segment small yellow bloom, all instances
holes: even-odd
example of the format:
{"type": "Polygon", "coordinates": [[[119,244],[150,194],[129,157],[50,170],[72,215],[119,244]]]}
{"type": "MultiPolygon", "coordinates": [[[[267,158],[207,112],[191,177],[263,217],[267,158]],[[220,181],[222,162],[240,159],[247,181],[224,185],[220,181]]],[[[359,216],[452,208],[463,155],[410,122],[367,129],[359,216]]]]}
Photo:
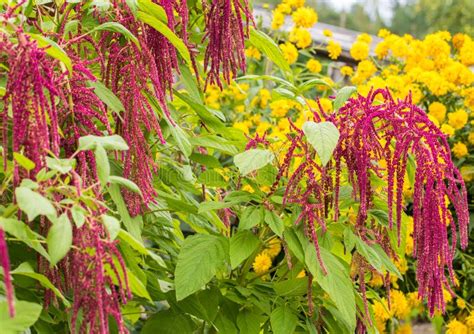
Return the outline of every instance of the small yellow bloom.
{"type": "Polygon", "coordinates": [[[272,258],[276,257],[280,252],[282,247],[281,244],[281,240],[277,238],[273,238],[268,244],[268,247],[263,251],[271,258],[272,258]]]}
{"type": "Polygon", "coordinates": [[[306,48],[311,45],[312,41],[311,35],[309,31],[303,28],[294,27],[290,32],[289,36],[289,40],[290,42],[295,43],[298,48],[306,48]]]}
{"type": "Polygon", "coordinates": [[[265,274],[270,268],[272,264],[272,261],[269,255],[264,252],[263,252],[259,254],[258,254],[255,259],[253,263],[253,268],[256,274],[259,275],[265,274]]]}
{"type": "Polygon", "coordinates": [[[252,46],[249,46],[245,51],[245,53],[246,57],[255,59],[256,60],[260,60],[261,58],[261,54],[258,49],[252,46]]]}
{"type": "Polygon", "coordinates": [[[448,122],[454,129],[458,130],[463,128],[467,123],[468,119],[468,115],[466,111],[462,109],[459,109],[454,112],[448,114],[448,122]]]}
{"type": "Polygon", "coordinates": [[[290,65],[296,62],[298,57],[298,51],[296,47],[291,43],[287,42],[283,44],[280,44],[280,49],[282,50],[283,56],[288,63],[290,65]]]}
{"type": "Polygon", "coordinates": [[[363,42],[368,44],[371,43],[372,39],[372,38],[369,34],[365,33],[363,33],[357,36],[357,41],[363,42]]]}
{"type": "Polygon", "coordinates": [[[404,319],[408,316],[410,312],[410,308],[409,307],[408,302],[403,292],[397,290],[393,290],[391,293],[391,308],[390,312],[399,319],[404,319]]]}
{"type": "Polygon", "coordinates": [[[472,131],[471,131],[468,136],[468,142],[472,145],[474,145],[474,132],[472,131]]]}
{"type": "Polygon", "coordinates": [[[273,16],[271,25],[271,29],[276,30],[280,28],[284,23],[285,19],[285,16],[282,12],[278,11],[273,11],[273,16]]]}
{"type": "Polygon", "coordinates": [[[454,319],[450,321],[446,327],[446,334],[468,334],[469,332],[469,330],[467,326],[461,322],[455,319],[454,319]]]}
{"type": "Polygon", "coordinates": [[[348,66],[343,66],[342,68],[341,66],[340,73],[344,76],[352,76],[354,72],[352,67],[348,66]]]}
{"type": "Polygon", "coordinates": [[[412,328],[410,323],[406,323],[398,327],[395,333],[398,334],[412,334],[412,328]]]}
{"type": "Polygon", "coordinates": [[[332,37],[333,35],[332,31],[328,29],[324,29],[323,31],[323,35],[327,37],[332,37]]]}
{"type": "Polygon", "coordinates": [[[440,128],[443,133],[449,136],[450,136],[454,135],[455,131],[455,129],[451,126],[448,124],[445,123],[441,125],[441,128],[440,128]]]}
{"type": "Polygon", "coordinates": [[[467,147],[464,143],[460,142],[456,142],[458,143],[455,143],[452,149],[452,151],[456,158],[461,158],[467,155],[468,155],[468,151],[467,147]]]}
{"type": "Polygon", "coordinates": [[[352,46],[350,50],[350,53],[353,58],[358,61],[364,60],[364,59],[368,58],[369,54],[369,45],[365,42],[360,41],[356,41],[352,46]]]}
{"type": "Polygon", "coordinates": [[[461,298],[457,298],[456,302],[457,306],[461,309],[465,309],[466,308],[466,304],[465,300],[461,298]]]}
{"type": "Polygon", "coordinates": [[[338,58],[342,51],[341,45],[333,40],[330,40],[328,43],[327,48],[328,54],[331,59],[335,60],[338,58]]]}
{"type": "Polygon", "coordinates": [[[446,109],[445,105],[437,101],[430,104],[428,110],[429,108],[429,114],[436,118],[441,124],[444,120],[446,115],[446,109]]]}
{"type": "Polygon", "coordinates": [[[296,277],[297,278],[303,278],[307,275],[306,274],[305,270],[301,270],[296,277]]]}
{"type": "Polygon", "coordinates": [[[387,37],[391,34],[389,30],[385,29],[380,29],[378,33],[378,37],[382,38],[386,38],[387,37]]]}
{"type": "Polygon", "coordinates": [[[311,28],[317,21],[318,20],[318,16],[316,12],[312,8],[308,7],[300,7],[292,14],[292,18],[294,22],[297,27],[311,28]]]}
{"type": "Polygon", "coordinates": [[[474,310],[471,310],[470,314],[469,315],[466,319],[466,324],[471,331],[474,330],[474,310]]]}
{"type": "Polygon", "coordinates": [[[321,72],[322,68],[322,66],[320,62],[318,60],[314,59],[310,59],[306,64],[306,66],[311,73],[317,73],[321,72]]]}

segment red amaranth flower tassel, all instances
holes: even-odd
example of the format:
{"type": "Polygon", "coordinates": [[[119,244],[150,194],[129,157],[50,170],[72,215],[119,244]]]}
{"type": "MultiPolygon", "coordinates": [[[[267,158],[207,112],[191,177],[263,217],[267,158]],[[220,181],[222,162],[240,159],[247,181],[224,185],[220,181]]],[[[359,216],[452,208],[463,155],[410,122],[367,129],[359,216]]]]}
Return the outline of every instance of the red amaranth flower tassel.
{"type": "MultiPolygon", "coordinates": [[[[249,22],[254,20],[246,0],[210,0],[212,1],[206,15],[206,33],[203,40],[208,40],[204,62],[205,69],[208,69],[208,75],[206,81],[206,86],[209,84],[215,84],[222,88],[222,83],[220,77],[221,70],[224,80],[228,83],[236,76],[239,69],[245,71],[246,66],[244,50],[245,48],[244,42],[249,33],[249,22]],[[245,16],[245,25],[243,22],[243,16],[245,16]]],[[[206,8],[207,4],[203,2],[203,7],[206,8]]]]}
{"type": "Polygon", "coordinates": [[[10,263],[8,253],[8,248],[6,243],[4,230],[0,228],[0,266],[2,267],[7,300],[8,304],[8,308],[10,317],[15,317],[14,300],[14,296],[13,287],[10,274],[10,263]]]}

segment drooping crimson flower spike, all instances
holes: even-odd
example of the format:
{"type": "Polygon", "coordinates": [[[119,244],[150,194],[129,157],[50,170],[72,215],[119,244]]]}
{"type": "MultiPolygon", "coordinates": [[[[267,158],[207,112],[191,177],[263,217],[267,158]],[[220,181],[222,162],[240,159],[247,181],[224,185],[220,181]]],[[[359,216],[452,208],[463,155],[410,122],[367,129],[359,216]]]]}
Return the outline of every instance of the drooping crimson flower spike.
{"type": "Polygon", "coordinates": [[[8,309],[10,317],[15,317],[14,298],[13,285],[11,280],[10,271],[10,264],[8,252],[8,249],[5,238],[5,234],[2,228],[0,228],[0,265],[3,271],[4,281],[7,301],[8,303],[8,309]]]}
{"type": "Polygon", "coordinates": [[[397,230],[399,234],[403,207],[403,189],[409,155],[414,156],[415,166],[413,210],[415,251],[414,256],[418,259],[417,272],[417,279],[419,283],[419,297],[427,299],[431,316],[437,309],[444,310],[443,286],[448,289],[448,280],[454,285],[454,274],[452,266],[457,237],[455,222],[457,222],[462,247],[467,247],[467,230],[469,219],[466,189],[461,175],[451,159],[449,145],[444,134],[429,119],[423,110],[412,104],[410,95],[404,100],[394,100],[388,90],[376,90],[369,93],[367,97],[358,96],[349,100],[338,112],[328,116],[327,120],[333,122],[339,130],[340,138],[334,154],[336,165],[335,213],[338,214],[338,189],[343,163],[347,167],[349,180],[352,184],[354,195],[360,202],[357,218],[356,229],[362,229],[366,223],[368,211],[373,205],[372,200],[374,188],[371,182],[371,174],[377,175],[387,182],[387,199],[390,228],[395,215],[397,230]],[[457,218],[456,221],[448,208],[449,203],[453,208],[457,218]],[[452,232],[449,238],[448,231],[449,224],[452,232]],[[381,166],[380,161],[385,161],[386,167],[381,166]],[[444,272],[447,268],[449,280],[444,272]]]}
{"type": "Polygon", "coordinates": [[[203,40],[208,40],[204,61],[204,67],[208,72],[206,82],[206,88],[208,84],[215,84],[222,88],[222,83],[220,77],[221,72],[224,79],[227,83],[236,76],[239,69],[245,72],[246,64],[244,51],[245,47],[244,43],[249,34],[249,24],[254,20],[250,9],[247,0],[211,0],[209,7],[205,1],[203,3],[203,8],[208,8],[206,14],[205,20],[206,24],[206,33],[203,40]],[[245,23],[242,21],[245,15],[245,23]]]}

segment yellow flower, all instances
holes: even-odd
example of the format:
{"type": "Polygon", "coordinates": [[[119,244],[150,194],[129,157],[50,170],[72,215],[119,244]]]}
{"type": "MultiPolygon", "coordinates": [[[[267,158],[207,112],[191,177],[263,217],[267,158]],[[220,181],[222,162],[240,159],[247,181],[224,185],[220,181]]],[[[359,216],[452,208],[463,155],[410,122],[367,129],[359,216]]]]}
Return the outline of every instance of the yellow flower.
{"type": "Polygon", "coordinates": [[[446,108],[443,103],[438,102],[434,102],[429,105],[429,114],[436,118],[438,121],[442,123],[444,121],[446,114],[446,108]]]}
{"type": "Polygon", "coordinates": [[[291,43],[289,42],[284,43],[286,44],[280,44],[280,49],[282,50],[283,56],[288,63],[288,64],[292,65],[291,64],[295,63],[298,57],[298,51],[296,47],[291,43]]]}
{"type": "Polygon", "coordinates": [[[352,67],[348,66],[344,66],[342,67],[341,67],[340,71],[341,75],[346,76],[352,76],[354,72],[352,67]]]}
{"type": "Polygon", "coordinates": [[[453,298],[451,294],[447,289],[443,288],[443,297],[446,303],[450,303],[451,302],[453,298]]]}
{"type": "Polygon", "coordinates": [[[381,302],[377,301],[374,301],[373,306],[373,311],[376,323],[376,326],[379,331],[379,332],[384,333],[385,331],[385,324],[388,319],[390,319],[390,315],[388,312],[388,304],[385,298],[382,298],[381,302]]]}
{"type": "Polygon", "coordinates": [[[265,274],[270,268],[272,264],[272,261],[269,255],[264,252],[263,252],[259,254],[258,254],[255,259],[253,263],[253,268],[256,274],[259,275],[265,274]]]}
{"type": "Polygon", "coordinates": [[[474,64],[474,41],[470,38],[467,35],[466,37],[462,47],[460,48],[459,55],[460,62],[467,66],[470,66],[474,64]]]}
{"type": "Polygon", "coordinates": [[[455,129],[451,126],[450,125],[445,123],[446,124],[442,124],[440,129],[441,129],[442,132],[447,135],[450,136],[454,135],[455,131],[455,129]]]}
{"type": "Polygon", "coordinates": [[[305,270],[301,270],[296,277],[297,278],[303,278],[307,275],[306,274],[305,270]]]}
{"type": "Polygon", "coordinates": [[[289,37],[289,41],[296,44],[298,48],[305,48],[311,45],[312,41],[311,35],[309,31],[303,28],[294,27],[290,32],[289,37]]]}
{"type": "Polygon", "coordinates": [[[291,101],[287,100],[278,100],[271,103],[270,102],[271,115],[274,117],[280,118],[281,117],[285,117],[292,106],[291,101]]]}
{"type": "Polygon", "coordinates": [[[402,275],[406,273],[408,269],[408,264],[406,259],[404,258],[398,259],[400,260],[395,261],[395,265],[402,275]]]}
{"type": "Polygon", "coordinates": [[[261,122],[257,127],[255,132],[261,136],[269,129],[271,128],[271,124],[267,122],[261,122]]]}
{"type": "Polygon", "coordinates": [[[327,48],[328,54],[331,59],[335,60],[338,58],[342,51],[341,45],[338,43],[332,40],[331,39],[328,43],[327,48]]]}
{"type": "Polygon", "coordinates": [[[273,258],[279,254],[281,250],[281,243],[280,239],[276,238],[273,239],[269,241],[268,247],[263,251],[271,258],[273,258]]]}
{"type": "Polygon", "coordinates": [[[411,309],[416,308],[421,305],[421,301],[418,297],[418,293],[416,292],[411,292],[406,295],[407,297],[408,304],[411,309]]]}
{"type": "Polygon", "coordinates": [[[274,31],[275,30],[279,29],[283,24],[285,20],[285,17],[283,13],[279,11],[273,11],[273,17],[271,25],[271,27],[274,31]]]}
{"type": "Polygon", "coordinates": [[[403,292],[397,290],[393,290],[391,293],[391,308],[390,312],[399,319],[404,319],[408,316],[410,312],[410,308],[409,307],[408,302],[403,292]]]}
{"type": "Polygon", "coordinates": [[[314,59],[310,59],[306,64],[306,66],[310,72],[314,73],[318,73],[321,72],[322,68],[322,66],[320,62],[318,60],[314,59]]]}
{"type": "Polygon", "coordinates": [[[312,8],[308,7],[300,7],[292,14],[292,18],[296,26],[299,27],[309,28],[313,26],[317,21],[318,20],[318,16],[316,12],[312,8]]]}
{"type": "Polygon", "coordinates": [[[261,108],[265,108],[268,104],[268,101],[271,100],[271,94],[269,90],[265,89],[261,89],[259,93],[260,97],[260,106],[261,108]]]}
{"type": "Polygon", "coordinates": [[[305,2],[305,0],[283,0],[283,2],[296,9],[297,8],[304,6],[305,2]]]}
{"type": "Polygon", "coordinates": [[[472,166],[462,166],[460,169],[461,174],[465,182],[469,182],[473,180],[474,178],[474,167],[472,166]]]}
{"type": "Polygon", "coordinates": [[[352,46],[350,50],[351,55],[354,59],[359,61],[368,58],[369,54],[369,45],[365,42],[360,41],[356,41],[352,46]]]}
{"type": "Polygon", "coordinates": [[[332,31],[328,30],[329,29],[324,29],[323,31],[323,35],[327,37],[332,37],[333,35],[332,31]]]}
{"type": "Polygon", "coordinates": [[[262,8],[266,9],[270,8],[270,4],[268,3],[263,3],[262,6],[262,8]]]}
{"type": "Polygon", "coordinates": [[[381,59],[385,58],[388,54],[390,49],[390,45],[389,41],[384,40],[384,41],[379,42],[376,46],[374,51],[378,58],[381,59]]]}
{"type": "MultiPolygon", "coordinates": [[[[372,76],[377,70],[377,69],[373,63],[369,60],[363,60],[358,64],[357,69],[355,74],[351,79],[352,82],[356,84],[360,84],[362,83],[372,76]]],[[[383,81],[380,77],[378,79],[383,81]]]]}
{"type": "Polygon", "coordinates": [[[467,155],[468,155],[468,151],[467,147],[464,143],[460,142],[456,142],[458,143],[455,143],[452,149],[452,151],[456,158],[461,158],[467,155]]]}
{"type": "Polygon", "coordinates": [[[248,134],[249,132],[249,127],[251,126],[251,122],[247,121],[242,121],[244,122],[235,122],[233,125],[234,128],[239,129],[245,133],[248,134]]]}
{"type": "Polygon", "coordinates": [[[397,328],[396,333],[397,334],[412,334],[412,328],[410,324],[411,323],[405,323],[397,328]]]}
{"type": "Polygon", "coordinates": [[[459,49],[462,47],[465,39],[465,35],[461,33],[458,33],[453,36],[452,41],[454,48],[459,49]]]}
{"type": "Polygon", "coordinates": [[[276,8],[275,10],[282,13],[283,14],[290,14],[292,10],[291,6],[288,4],[284,3],[280,3],[276,8]]]}
{"type": "Polygon", "coordinates": [[[472,131],[471,131],[468,136],[468,142],[472,145],[474,145],[474,132],[472,131]]]}
{"type": "Polygon", "coordinates": [[[258,60],[262,59],[261,58],[261,54],[258,49],[252,46],[249,46],[245,51],[245,53],[246,57],[251,58],[258,60]]]}
{"type": "MultiPolygon", "coordinates": [[[[326,98],[321,98],[320,97],[319,102],[322,108],[325,113],[330,113],[332,110],[332,101],[330,99],[326,98]]],[[[319,107],[318,110],[319,112],[319,107]]]]}
{"type": "Polygon", "coordinates": [[[457,298],[456,302],[457,306],[461,309],[465,309],[466,308],[466,304],[465,300],[461,298],[457,298]]]}
{"type": "Polygon", "coordinates": [[[468,119],[468,115],[466,111],[462,109],[459,109],[454,112],[448,114],[448,122],[454,129],[458,130],[463,128],[467,123],[468,119]]]}
{"type": "Polygon", "coordinates": [[[385,29],[380,29],[378,33],[378,37],[382,38],[386,38],[387,37],[391,34],[389,30],[385,29]]]}
{"type": "Polygon", "coordinates": [[[468,334],[469,332],[469,330],[467,326],[461,322],[457,320],[454,319],[450,321],[446,327],[446,334],[468,334]]]}
{"type": "Polygon", "coordinates": [[[474,310],[472,310],[469,315],[466,319],[466,324],[471,331],[474,330],[474,310]]]}

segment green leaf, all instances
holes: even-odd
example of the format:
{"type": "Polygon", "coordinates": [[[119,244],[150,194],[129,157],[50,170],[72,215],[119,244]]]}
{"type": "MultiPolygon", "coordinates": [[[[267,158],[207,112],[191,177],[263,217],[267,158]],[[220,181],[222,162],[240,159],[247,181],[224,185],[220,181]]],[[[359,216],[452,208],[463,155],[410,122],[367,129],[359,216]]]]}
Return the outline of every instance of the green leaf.
{"type": "Polygon", "coordinates": [[[259,239],[250,231],[246,230],[242,230],[235,234],[230,240],[230,261],[232,269],[234,269],[255,252],[261,243],[259,239]]]}
{"type": "Polygon", "coordinates": [[[178,307],[187,313],[195,316],[206,321],[213,322],[217,314],[219,305],[219,300],[220,294],[217,288],[203,290],[191,295],[178,303],[178,307]]]}
{"type": "Polygon", "coordinates": [[[22,154],[17,152],[13,152],[13,156],[15,161],[22,167],[28,171],[33,170],[35,167],[35,163],[31,160],[22,154]]]}
{"type": "Polygon", "coordinates": [[[274,211],[270,211],[266,210],[265,213],[265,217],[264,219],[265,221],[274,233],[280,237],[282,237],[284,228],[284,224],[282,220],[274,211]]]}
{"type": "Polygon", "coordinates": [[[191,155],[193,147],[186,132],[180,127],[176,124],[175,125],[171,124],[167,117],[165,115],[164,120],[168,123],[171,134],[176,142],[177,145],[181,151],[187,158],[191,155]]]}
{"type": "Polygon", "coordinates": [[[125,109],[122,103],[118,97],[109,89],[103,84],[97,80],[95,81],[88,81],[88,85],[94,89],[94,93],[98,96],[100,100],[106,104],[110,109],[118,115],[125,109]]]}
{"type": "Polygon", "coordinates": [[[259,224],[263,221],[263,211],[261,207],[256,207],[250,206],[246,208],[245,208],[241,215],[239,222],[239,229],[242,230],[250,229],[259,224]]]}
{"type": "Polygon", "coordinates": [[[42,306],[38,304],[24,301],[15,301],[15,309],[16,313],[15,317],[11,318],[8,311],[8,305],[7,301],[0,301],[0,318],[1,330],[3,334],[12,334],[21,333],[25,331],[35,323],[38,319],[42,310],[42,306]]]}
{"type": "Polygon", "coordinates": [[[143,12],[148,13],[157,18],[161,21],[165,23],[168,23],[168,18],[166,13],[163,7],[157,4],[156,4],[149,0],[138,0],[137,3],[139,9],[143,12]]]}
{"type": "Polygon", "coordinates": [[[237,325],[241,333],[250,334],[259,334],[260,330],[260,325],[262,321],[263,317],[259,315],[253,310],[248,309],[240,310],[237,316],[237,325]]]}
{"type": "Polygon", "coordinates": [[[69,75],[71,75],[73,70],[72,67],[72,62],[67,54],[57,43],[50,39],[39,34],[33,34],[29,33],[28,35],[33,39],[37,41],[39,47],[43,48],[47,54],[63,63],[69,71],[69,75]]]}
{"type": "Polygon", "coordinates": [[[92,135],[89,135],[79,138],[78,150],[81,151],[87,150],[91,150],[95,149],[100,144],[104,149],[109,150],[118,150],[122,151],[124,150],[128,150],[129,148],[127,144],[122,137],[118,135],[106,136],[101,137],[92,135]]]}
{"type": "Polygon", "coordinates": [[[58,172],[62,174],[65,174],[69,172],[75,167],[75,162],[77,162],[73,159],[60,159],[56,158],[46,157],[46,161],[47,167],[58,172]]]}
{"type": "Polygon", "coordinates": [[[212,187],[220,187],[225,188],[228,184],[225,180],[223,176],[219,173],[213,170],[206,170],[199,175],[198,180],[201,183],[207,186],[212,187]]]}
{"type": "Polygon", "coordinates": [[[142,243],[127,232],[125,230],[121,229],[118,234],[119,239],[124,242],[125,242],[134,249],[140,253],[146,255],[148,255],[148,251],[142,243]]]}
{"type": "Polygon", "coordinates": [[[158,312],[149,318],[145,323],[142,330],[141,329],[141,334],[193,334],[195,330],[196,326],[192,320],[189,316],[185,314],[179,313],[172,309],[167,310],[158,312]]]}
{"type": "Polygon", "coordinates": [[[72,245],[72,227],[68,216],[64,212],[58,219],[54,221],[51,227],[48,232],[47,238],[48,252],[50,256],[50,261],[53,266],[57,264],[60,260],[64,258],[69,251],[72,245]]]}
{"type": "MultiPolygon", "coordinates": [[[[140,279],[138,279],[136,275],[131,271],[126,268],[128,284],[132,293],[137,296],[145,298],[152,302],[151,297],[148,292],[145,286],[140,279]]],[[[125,282],[125,276],[123,270],[120,269],[121,265],[119,261],[114,257],[113,261],[115,268],[118,268],[118,270],[113,270],[110,264],[106,264],[104,267],[108,275],[112,280],[113,283],[117,286],[119,286],[119,281],[117,277],[117,271],[119,275],[121,283],[125,282]]]]}
{"type": "Polygon", "coordinates": [[[255,29],[251,28],[249,42],[263,53],[282,70],[287,73],[290,73],[291,71],[290,67],[287,61],[285,60],[281,51],[277,44],[268,36],[262,32],[255,29]]]}
{"type": "Polygon", "coordinates": [[[255,149],[250,149],[234,156],[234,162],[237,167],[242,175],[244,176],[250,173],[263,167],[272,162],[274,158],[274,154],[269,150],[255,149]]]}
{"type": "Polygon", "coordinates": [[[94,152],[96,163],[97,172],[100,183],[104,186],[108,183],[109,178],[110,174],[110,165],[106,150],[101,146],[103,145],[96,145],[94,152]]]}
{"type": "Polygon", "coordinates": [[[20,240],[30,247],[35,250],[49,261],[50,259],[49,255],[43,247],[41,242],[44,241],[44,237],[31,230],[24,222],[13,219],[7,219],[0,216],[0,227],[7,233],[11,235],[20,240]]]}
{"type": "Polygon", "coordinates": [[[322,260],[327,270],[327,275],[324,275],[317,258],[315,248],[313,244],[308,242],[306,246],[305,257],[305,262],[308,268],[313,275],[316,281],[336,305],[349,328],[352,328],[351,332],[355,332],[356,322],[356,306],[354,290],[350,276],[348,267],[344,267],[339,261],[337,257],[320,245],[320,251],[322,260]]]}
{"type": "Polygon", "coordinates": [[[181,300],[199,290],[211,280],[219,269],[222,268],[228,257],[228,240],[220,236],[208,235],[201,234],[191,236],[185,239],[179,256],[175,272],[175,278],[176,296],[177,300],[181,300]]]}
{"type": "Polygon", "coordinates": [[[285,297],[303,296],[303,295],[307,294],[308,290],[308,277],[304,277],[302,278],[295,278],[277,282],[273,286],[273,288],[277,294],[277,295],[285,297]]]}
{"type": "Polygon", "coordinates": [[[82,227],[85,222],[85,210],[81,207],[78,205],[74,205],[71,209],[71,215],[76,226],[78,228],[82,227]]]}
{"type": "Polygon", "coordinates": [[[230,141],[224,138],[212,135],[207,136],[191,137],[191,143],[195,146],[203,146],[207,148],[211,148],[215,149],[224,153],[233,155],[238,153],[236,146],[230,141]]]}
{"type": "Polygon", "coordinates": [[[205,166],[209,168],[222,168],[222,166],[218,159],[211,155],[207,155],[196,153],[192,153],[189,158],[193,161],[205,166]]]}
{"type": "Polygon", "coordinates": [[[350,97],[353,94],[357,92],[357,88],[353,86],[346,86],[342,88],[337,92],[336,97],[334,101],[334,112],[337,112],[345,103],[350,97]]]}
{"type": "Polygon", "coordinates": [[[159,32],[165,37],[167,38],[170,43],[174,46],[189,66],[192,66],[192,64],[189,51],[187,47],[184,43],[166,24],[159,20],[159,18],[152,16],[154,13],[150,13],[151,15],[141,11],[137,11],[137,18],[141,21],[149,25],[159,32]]]}
{"type": "Polygon", "coordinates": [[[294,229],[295,228],[289,228],[284,231],[284,239],[290,250],[300,262],[304,263],[304,250],[294,229]]]}
{"type": "Polygon", "coordinates": [[[117,184],[123,186],[129,190],[133,192],[141,195],[142,193],[139,187],[132,181],[128,179],[119,176],[111,175],[109,177],[109,182],[112,184],[117,184]]]}
{"type": "Polygon", "coordinates": [[[31,190],[31,189],[23,187],[19,187],[15,189],[15,194],[18,206],[22,211],[26,213],[29,221],[34,220],[37,216],[41,215],[48,216],[56,216],[56,211],[54,207],[49,200],[44,197],[40,194],[31,190]]]}
{"type": "Polygon", "coordinates": [[[270,321],[273,333],[278,334],[291,334],[295,331],[298,321],[298,319],[291,308],[285,305],[275,308],[270,315],[270,321]]]}
{"type": "Polygon", "coordinates": [[[141,230],[140,225],[135,222],[130,215],[127,207],[124,200],[119,187],[117,184],[110,184],[107,188],[110,196],[117,209],[121,220],[125,226],[128,232],[130,232],[132,236],[136,239],[141,239],[141,230]]]}
{"type": "Polygon", "coordinates": [[[104,214],[101,216],[102,222],[105,226],[109,234],[111,240],[115,240],[119,233],[121,228],[120,227],[120,222],[114,217],[104,214]]]}
{"type": "Polygon", "coordinates": [[[320,158],[321,162],[324,166],[328,163],[338,143],[339,137],[339,132],[333,123],[329,122],[323,122],[317,123],[310,121],[304,123],[303,128],[302,128],[310,144],[314,147],[320,158]]]}
{"type": "Polygon", "coordinates": [[[45,288],[49,289],[58,297],[63,301],[66,307],[70,306],[69,302],[61,293],[51,282],[47,277],[41,274],[35,272],[29,263],[23,261],[15,270],[11,271],[11,274],[29,277],[36,280],[45,288]]]}
{"type": "Polygon", "coordinates": [[[120,33],[125,36],[128,40],[132,41],[138,48],[141,48],[140,44],[137,38],[125,27],[121,24],[117,22],[106,22],[102,24],[101,24],[90,31],[89,33],[91,33],[95,31],[110,31],[120,33]]]}

